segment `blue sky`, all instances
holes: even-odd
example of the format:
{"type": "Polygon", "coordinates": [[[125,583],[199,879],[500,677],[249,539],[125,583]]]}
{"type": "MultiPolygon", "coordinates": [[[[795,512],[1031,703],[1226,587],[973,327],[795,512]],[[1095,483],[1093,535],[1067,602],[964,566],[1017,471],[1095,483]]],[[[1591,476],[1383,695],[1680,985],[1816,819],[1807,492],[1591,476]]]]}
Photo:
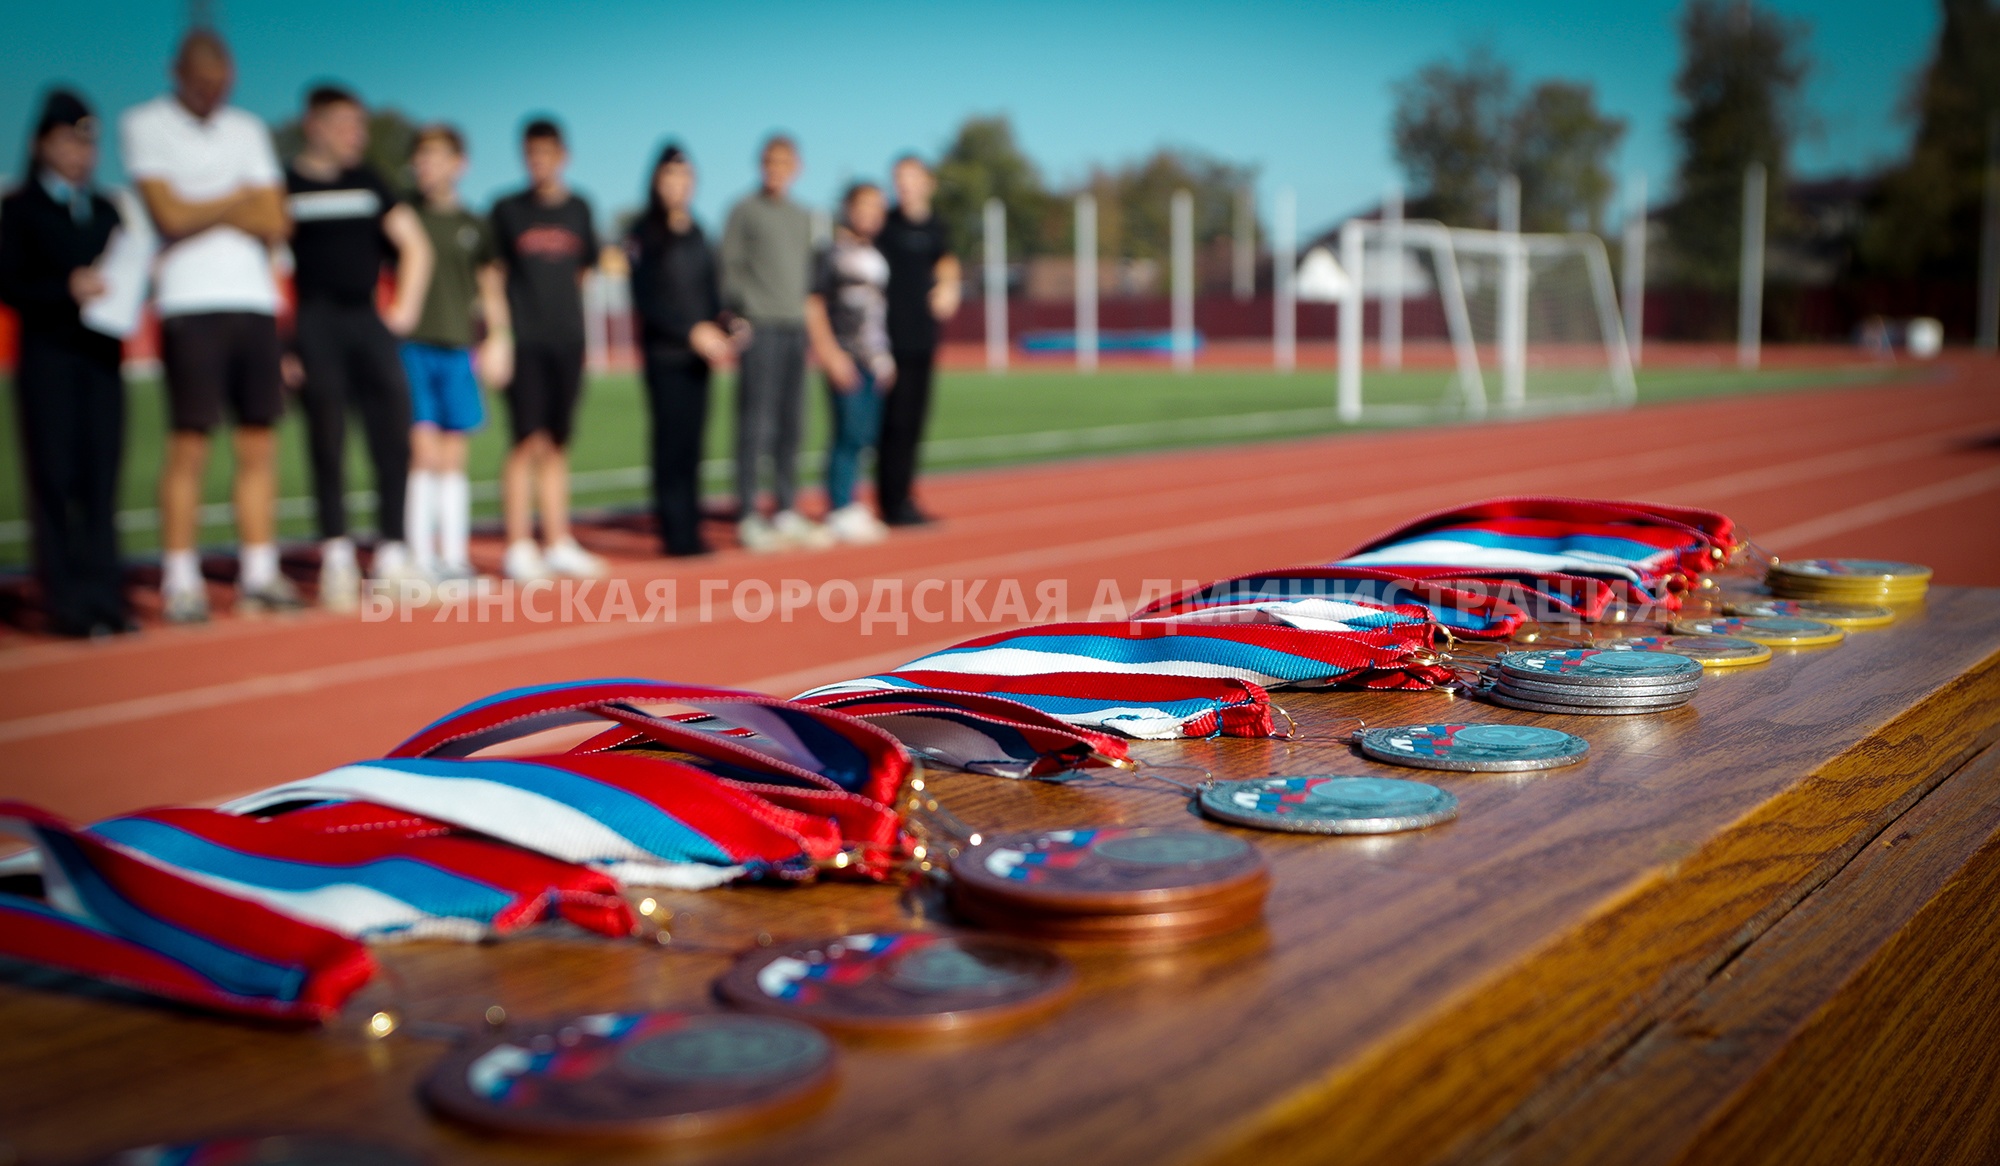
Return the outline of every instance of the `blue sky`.
{"type": "MultiPolygon", "coordinates": [[[[1263,205],[1280,183],[1297,188],[1302,226],[1314,229],[1373,201],[1396,175],[1388,134],[1392,84],[1429,60],[1486,42],[1527,82],[1556,76],[1593,83],[1604,108],[1630,123],[1616,166],[1623,175],[1646,173],[1656,193],[1671,179],[1676,3],[1666,0],[1470,0],[1305,2],[889,3],[545,3],[348,0],[312,5],[226,0],[213,6],[240,59],[239,104],[274,121],[291,115],[307,82],[330,76],[422,119],[449,118],[469,131],[475,157],[467,191],[480,201],[519,182],[512,135],[527,112],[554,111],[571,129],[574,184],[596,202],[601,218],[638,200],[643,171],[659,141],[679,137],[702,167],[698,211],[711,225],[752,181],[754,145],[780,126],[803,141],[807,168],[798,193],[825,205],[848,178],[878,174],[902,150],[937,151],[967,114],[1007,113],[1022,143],[1056,182],[1165,144],[1190,146],[1260,168],[1263,205]]],[[[1909,134],[1898,110],[1937,33],[1938,6],[1928,0],[1764,0],[1767,6],[1811,21],[1814,69],[1807,96],[1817,127],[1796,152],[1797,169],[1810,175],[1872,166],[1898,156],[1909,134]]],[[[37,91],[56,78],[76,83],[104,110],[120,109],[164,89],[165,61],[188,8],[181,3],[106,0],[90,5],[14,5],[0,49],[0,171],[17,168],[37,91]]]]}

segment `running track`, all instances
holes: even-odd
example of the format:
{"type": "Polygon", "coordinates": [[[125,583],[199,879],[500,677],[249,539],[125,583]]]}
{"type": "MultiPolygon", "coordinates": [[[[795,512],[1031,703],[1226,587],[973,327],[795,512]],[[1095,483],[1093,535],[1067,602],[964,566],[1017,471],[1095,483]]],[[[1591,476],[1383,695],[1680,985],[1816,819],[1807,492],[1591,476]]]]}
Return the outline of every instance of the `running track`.
{"type": "Polygon", "coordinates": [[[1134,600],[1147,580],[1190,581],[1330,557],[1403,518],[1502,492],[1633,497],[1723,509],[1768,549],[1790,556],[1826,553],[1913,559],[1934,565],[1939,584],[2000,586],[2000,364],[1963,358],[1941,363],[1927,382],[1652,406],[1629,413],[1304,440],[963,474],[930,481],[926,503],[949,520],[874,547],[753,558],[731,550],[694,564],[655,559],[635,537],[612,528],[585,534],[640,596],[649,581],[677,580],[678,618],[672,622],[448,622],[365,622],[322,615],[158,630],[111,644],[31,643],[0,650],[0,792],[85,820],[151,803],[209,801],[384,751],[439,713],[500,687],[595,675],[632,675],[739,686],[788,695],[809,685],[882,669],[991,626],[950,620],[949,580],[988,580],[982,603],[1005,577],[1019,579],[1031,603],[1039,581],[1066,580],[1072,618],[1083,618],[1105,578],[1134,600]],[[865,597],[873,580],[946,580],[941,623],[912,622],[908,633],[823,620],[809,607],[792,622],[738,620],[722,598],[706,623],[698,615],[701,580],[854,580],[865,597]]]}

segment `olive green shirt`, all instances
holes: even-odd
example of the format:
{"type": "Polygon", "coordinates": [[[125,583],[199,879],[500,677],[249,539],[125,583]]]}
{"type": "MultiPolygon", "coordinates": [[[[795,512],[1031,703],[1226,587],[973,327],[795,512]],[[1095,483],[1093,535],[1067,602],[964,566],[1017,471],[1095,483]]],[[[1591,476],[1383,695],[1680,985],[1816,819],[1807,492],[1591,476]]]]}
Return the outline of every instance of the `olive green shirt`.
{"type": "Polygon", "coordinates": [[[806,210],[792,201],[769,198],[759,191],[740,201],[729,214],[721,246],[721,289],[724,306],[756,322],[801,323],[814,259],[811,220],[806,210]]]}
{"type": "Polygon", "coordinates": [[[419,206],[418,215],[431,241],[435,262],[419,321],[408,339],[442,347],[466,348],[474,344],[474,324],[478,314],[478,270],[495,261],[497,255],[491,230],[485,219],[461,207],[445,210],[419,206]]]}

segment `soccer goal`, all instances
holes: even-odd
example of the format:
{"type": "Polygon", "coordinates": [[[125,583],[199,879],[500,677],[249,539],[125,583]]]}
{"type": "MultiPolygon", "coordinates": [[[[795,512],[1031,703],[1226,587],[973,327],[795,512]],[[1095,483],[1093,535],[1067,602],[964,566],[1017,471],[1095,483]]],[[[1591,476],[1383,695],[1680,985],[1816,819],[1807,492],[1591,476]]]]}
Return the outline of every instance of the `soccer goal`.
{"type": "Polygon", "coordinates": [[[1338,412],[1345,421],[1360,421],[1364,415],[1447,412],[1470,416],[1609,407],[1632,402],[1636,385],[1605,246],[1593,234],[1529,234],[1447,227],[1432,221],[1351,220],[1341,227],[1338,412]],[[1364,375],[1369,300],[1375,300],[1376,360],[1364,375]]]}

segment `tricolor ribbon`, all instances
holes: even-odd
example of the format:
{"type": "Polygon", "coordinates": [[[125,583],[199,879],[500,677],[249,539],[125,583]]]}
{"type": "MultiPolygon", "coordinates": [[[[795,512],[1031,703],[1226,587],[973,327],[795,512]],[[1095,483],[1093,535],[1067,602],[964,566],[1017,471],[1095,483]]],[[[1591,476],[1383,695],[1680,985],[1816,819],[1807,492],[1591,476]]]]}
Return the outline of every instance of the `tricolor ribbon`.
{"type": "Polygon", "coordinates": [[[828,692],[795,698],[798,703],[833,709],[867,721],[896,737],[908,750],[930,760],[964,770],[1014,778],[1037,777],[1128,762],[1128,750],[1121,738],[1071,725],[1021,701],[989,694],[933,688],[828,692]]]}
{"type": "Polygon", "coordinates": [[[0,893],[0,954],[216,1011],[269,1019],[318,1022],[327,1018],[372,975],[374,965],[365,947],[349,937],[189,879],[21,802],[0,802],[0,830],[31,843],[38,853],[43,898],[0,893]]]}
{"type": "Polygon", "coordinates": [[[1467,568],[1437,567],[1370,568],[1338,566],[1305,566],[1253,572],[1182,591],[1141,608],[1132,618],[1187,617],[1225,618],[1241,611],[1303,627],[1317,627],[1330,617],[1341,620],[1345,606],[1362,605],[1392,609],[1401,619],[1414,608],[1457,637],[1506,638],[1526,622],[1562,618],[1596,619],[1614,598],[1611,587],[1594,578],[1543,572],[1499,571],[1482,574],[1467,568]]]}

